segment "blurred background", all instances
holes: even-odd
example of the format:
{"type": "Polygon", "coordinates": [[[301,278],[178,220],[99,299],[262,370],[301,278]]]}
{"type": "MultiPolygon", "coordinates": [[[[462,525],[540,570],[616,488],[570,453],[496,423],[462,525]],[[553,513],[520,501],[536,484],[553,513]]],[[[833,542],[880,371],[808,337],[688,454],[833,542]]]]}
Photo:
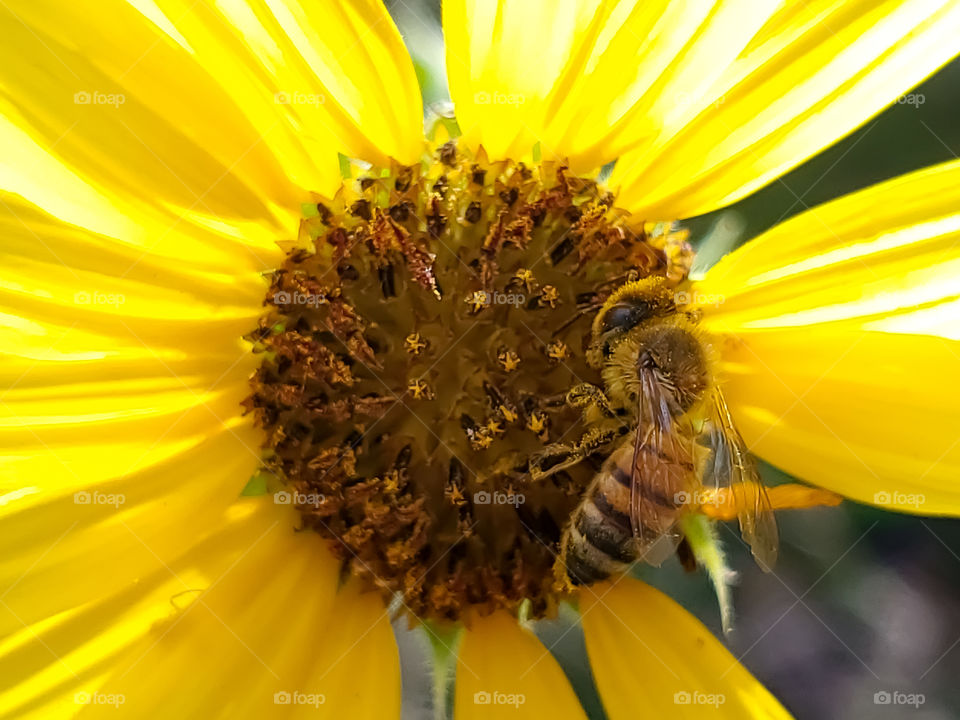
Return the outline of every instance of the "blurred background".
{"type": "MultiPolygon", "coordinates": [[[[730,561],[741,577],[734,594],[737,617],[735,633],[724,640],[732,653],[800,720],[890,718],[946,720],[960,715],[960,521],[893,514],[847,501],[839,508],[780,515],[781,551],[775,574],[761,572],[734,532],[723,533],[730,561]],[[875,693],[921,693],[924,701],[917,706],[876,704],[875,693]]],[[[960,156],[960,59],[913,90],[914,101],[894,104],[851,136],[734,206],[687,222],[693,244],[702,248],[696,269],[705,269],[725,253],[775,224],[810,207],[886,179],[960,156]]],[[[426,104],[447,100],[439,0],[387,0],[387,4],[412,54],[426,104]]],[[[537,626],[537,633],[563,667],[592,720],[605,718],[591,675],[581,630],[572,611],[537,626]]],[[[687,575],[673,560],[662,568],[641,570],[639,577],[670,594],[722,638],[715,595],[703,573],[687,575]]],[[[428,651],[424,638],[406,631],[405,625],[397,627],[404,673],[404,719],[431,717],[428,651]]],[[[774,484],[790,479],[774,467],[761,466],[766,482],[774,484]]]]}

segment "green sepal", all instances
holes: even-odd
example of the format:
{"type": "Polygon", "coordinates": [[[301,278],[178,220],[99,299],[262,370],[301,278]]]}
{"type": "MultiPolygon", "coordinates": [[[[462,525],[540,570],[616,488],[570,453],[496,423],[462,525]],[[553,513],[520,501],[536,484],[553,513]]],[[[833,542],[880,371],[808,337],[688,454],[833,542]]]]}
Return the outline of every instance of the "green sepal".
{"type": "Polygon", "coordinates": [[[431,661],[433,669],[433,720],[447,720],[452,715],[449,711],[451,691],[453,687],[457,651],[462,635],[463,627],[456,623],[438,623],[428,620],[423,620],[422,625],[431,649],[431,661]]]}
{"type": "Polygon", "coordinates": [[[726,634],[732,630],[733,622],[733,606],[730,587],[735,575],[726,564],[726,558],[717,534],[715,523],[702,513],[690,513],[682,516],[679,523],[682,530],[698,564],[704,568],[710,578],[716,593],[720,610],[722,630],[726,634]]]}
{"type": "Polygon", "coordinates": [[[260,496],[267,493],[267,474],[261,471],[259,471],[250,478],[240,494],[242,496],[260,496]]]}
{"type": "Polygon", "coordinates": [[[338,153],[339,165],[341,177],[344,179],[350,179],[352,176],[352,170],[350,158],[342,153],[338,153]]]}

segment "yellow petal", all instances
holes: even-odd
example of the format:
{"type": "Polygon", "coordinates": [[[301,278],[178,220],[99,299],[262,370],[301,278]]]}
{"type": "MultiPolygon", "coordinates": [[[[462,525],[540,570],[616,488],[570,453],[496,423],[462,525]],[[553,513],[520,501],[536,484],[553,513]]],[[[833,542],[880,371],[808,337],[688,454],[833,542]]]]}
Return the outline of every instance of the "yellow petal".
{"type": "Polygon", "coordinates": [[[960,425],[960,389],[955,381],[960,366],[960,160],[923,170],[839,199],[796,216],[751,241],[719,262],[693,292],[704,304],[706,328],[721,337],[728,402],[752,451],[795,476],[863,502],[924,514],[960,513],[960,446],[955,429],[960,425]]]}
{"type": "Polygon", "coordinates": [[[950,0],[858,1],[815,0],[801,3],[756,2],[761,15],[771,15],[759,30],[748,24],[754,10],[743,13],[748,38],[735,28],[730,34],[738,53],[718,77],[707,75],[709,83],[667,85],[662,91],[681,107],[671,115],[655,114],[653,119],[659,134],[639,139],[639,145],[619,159],[610,183],[621,188],[620,203],[650,220],[665,220],[692,216],[727,205],[757,190],[845,136],[895,100],[920,103],[923,97],[903,95],[958,53],[954,39],[960,31],[960,6],[950,0]]]}
{"type": "MultiPolygon", "coordinates": [[[[83,454],[39,446],[32,451],[45,457],[49,473],[40,475],[43,464],[13,465],[14,470],[32,470],[32,475],[14,475],[14,483],[3,493],[0,573],[5,605],[13,614],[0,619],[0,632],[49,618],[120,590],[157,567],[155,553],[170,563],[228,523],[241,490],[258,465],[252,431],[238,436],[230,430],[212,431],[205,419],[203,429],[210,437],[192,437],[162,445],[162,449],[149,453],[149,442],[88,440],[89,446],[83,454]],[[103,476],[95,474],[97,454],[104,462],[103,476]],[[80,460],[87,460],[88,476],[81,476],[80,460]],[[112,451],[121,457],[117,463],[108,457],[112,451]]],[[[123,428],[103,426],[99,433],[122,433],[123,428]]]]}
{"type": "Polygon", "coordinates": [[[791,717],[775,699],[698,620],[661,592],[641,582],[626,578],[613,585],[598,585],[581,594],[580,606],[587,648],[595,680],[610,720],[635,719],[642,708],[643,717],[683,718],[782,719],[791,717]]]}
{"type": "Polygon", "coordinates": [[[455,705],[455,717],[459,720],[510,718],[549,718],[553,720],[584,719],[585,715],[561,668],[551,654],[532,633],[520,627],[516,619],[504,612],[498,612],[488,617],[477,619],[464,633],[457,660],[455,705]]]}
{"type": "MultiPolygon", "coordinates": [[[[150,540],[131,531],[122,543],[103,536],[104,544],[75,559],[78,569],[96,573],[97,565],[106,565],[125,582],[117,589],[107,588],[89,602],[77,603],[62,613],[37,622],[26,621],[0,644],[0,661],[6,681],[4,711],[15,717],[53,717],[78,712],[117,714],[117,705],[130,716],[149,717],[160,707],[183,717],[273,717],[275,691],[326,692],[333,703],[333,679],[342,667],[374,662],[386,668],[388,661],[372,658],[374,647],[388,659],[393,636],[382,631],[368,601],[348,596],[334,603],[337,567],[318,535],[294,533],[295,511],[253,497],[235,502],[231,512],[205,536],[192,536],[195,545],[183,555],[171,555],[150,540]],[[135,547],[150,561],[134,565],[121,560],[127,549],[119,545],[135,547]],[[338,607],[344,633],[351,633],[349,640],[326,628],[338,607]],[[316,676],[319,668],[330,670],[323,682],[316,676]],[[326,639],[324,643],[303,642],[310,637],[326,639]]],[[[75,584],[68,581],[47,587],[49,593],[72,594],[75,584]]],[[[22,619],[6,602],[0,612],[22,619]]]]}
{"type": "Polygon", "coordinates": [[[336,2],[300,3],[295,0],[207,3],[172,0],[131,4],[109,0],[92,9],[50,2],[15,2],[0,15],[5,41],[4,98],[0,111],[64,162],[98,186],[121,187],[143,200],[215,221],[248,221],[294,210],[307,191],[331,192],[339,183],[337,151],[377,162],[391,155],[408,162],[417,160],[421,139],[421,103],[413,68],[394,25],[379,0],[344,5],[336,2]]]}
{"type": "Polygon", "coordinates": [[[332,2],[304,9],[297,3],[193,5],[107,2],[95,9],[30,2],[0,9],[7,59],[0,110],[0,227],[5,274],[0,283],[0,369],[4,390],[0,405],[2,552],[0,563],[0,669],[5,679],[3,717],[59,717],[83,713],[115,715],[118,699],[131,716],[153,716],[161,706],[188,717],[313,715],[320,696],[327,717],[342,717],[347,707],[369,717],[399,715],[399,673],[389,625],[380,599],[345,590],[334,621],[330,621],[337,567],[317,535],[294,533],[295,513],[263,499],[236,499],[259,460],[259,436],[239,410],[256,359],[239,338],[255,325],[265,286],[257,273],[277,263],[276,241],[296,233],[297,203],[307,190],[329,191],[338,184],[337,150],[372,159],[416,159],[420,141],[420,99],[400,38],[380,2],[343,6],[332,2]],[[388,695],[357,694],[356,675],[373,667],[388,695]],[[279,707],[276,692],[292,692],[292,704],[279,707]],[[321,649],[302,638],[324,637],[321,649]]]}
{"type": "MultiPolygon", "coordinates": [[[[363,720],[399,719],[401,704],[401,680],[399,655],[386,608],[377,593],[359,591],[357,583],[351,582],[338,593],[332,610],[317,627],[318,632],[300,634],[296,641],[299,646],[298,661],[307,665],[308,671],[303,681],[304,692],[324,695],[324,704],[316,709],[303,704],[294,712],[293,717],[337,720],[347,717],[363,720]],[[304,643],[304,638],[319,637],[319,643],[304,643]]],[[[264,717],[263,713],[251,713],[250,718],[264,717]]]]}
{"type": "MultiPolygon", "coordinates": [[[[0,282],[0,377],[4,389],[0,404],[0,506],[5,528],[0,573],[10,614],[0,620],[4,632],[51,618],[117,591],[154,566],[154,558],[135,540],[134,533],[166,557],[178,557],[216,529],[259,462],[260,439],[249,418],[240,418],[242,399],[250,392],[247,379],[257,360],[239,337],[255,326],[264,286],[257,272],[263,265],[245,239],[207,230],[158,254],[145,233],[151,229],[151,215],[132,217],[105,203],[103,233],[58,220],[16,194],[2,193],[0,207],[4,275],[0,282]],[[113,563],[91,562],[106,546],[114,551],[113,563]],[[130,568],[130,576],[115,571],[114,563],[130,568]]],[[[83,201],[98,196],[77,177],[55,188],[57,192],[77,192],[66,214],[83,213],[83,201]]],[[[75,217],[96,224],[98,217],[75,217]]]]}
{"type": "Polygon", "coordinates": [[[703,0],[690,3],[650,2],[618,2],[533,0],[524,3],[459,1],[444,3],[444,23],[447,46],[447,71],[459,121],[467,142],[482,144],[492,156],[524,157],[538,141],[545,158],[569,158],[575,170],[588,171],[616,158],[642,141],[649,143],[666,127],[674,127],[690,116],[701,95],[721,74],[775,9],[777,4],[736,0],[719,3],[703,0]]]}
{"type": "MultiPolygon", "coordinates": [[[[130,214],[106,211],[100,218],[75,216],[68,207],[58,209],[67,219],[60,219],[12,193],[0,191],[0,231],[5,239],[1,252],[5,272],[0,281],[0,303],[35,321],[78,327],[86,331],[130,337],[135,334],[146,342],[173,337],[185,352],[194,338],[184,337],[183,325],[204,320],[212,333],[236,336],[248,330],[260,309],[267,285],[258,273],[279,261],[279,249],[258,246],[222,233],[197,230],[189,234],[170,234],[151,243],[147,234],[158,219],[148,213],[130,214]],[[73,223],[88,220],[104,228],[89,231],[73,223]],[[182,328],[175,334],[169,331],[178,324],[182,328]]],[[[79,202],[87,199],[79,192],[90,187],[79,182],[73,189],[79,202]]],[[[23,327],[25,335],[34,335],[32,328],[23,327]]]]}
{"type": "Polygon", "coordinates": [[[492,158],[522,158],[529,155],[535,143],[543,140],[544,157],[552,158],[555,152],[567,152],[554,146],[545,135],[544,108],[561,70],[575,51],[580,28],[588,25],[597,3],[572,0],[510,3],[479,0],[455,0],[443,3],[443,22],[448,82],[464,141],[475,147],[481,143],[492,158]]]}
{"type": "MultiPolygon", "coordinates": [[[[16,195],[3,192],[0,196],[0,231],[5,239],[1,255],[5,271],[0,283],[0,376],[5,390],[0,400],[0,493],[31,491],[17,500],[17,507],[60,501],[78,491],[104,490],[172,459],[219,432],[234,438],[235,446],[224,457],[247,461],[231,479],[225,496],[234,497],[256,465],[260,440],[239,416],[256,358],[239,338],[255,326],[265,285],[256,273],[261,263],[243,242],[198,232],[191,261],[154,255],[152,249],[121,234],[131,227],[113,226],[121,238],[89,231],[55,219],[16,195]]],[[[134,225],[135,219],[115,211],[104,218],[134,225]]],[[[169,489],[189,483],[190,472],[181,470],[169,489]]]]}

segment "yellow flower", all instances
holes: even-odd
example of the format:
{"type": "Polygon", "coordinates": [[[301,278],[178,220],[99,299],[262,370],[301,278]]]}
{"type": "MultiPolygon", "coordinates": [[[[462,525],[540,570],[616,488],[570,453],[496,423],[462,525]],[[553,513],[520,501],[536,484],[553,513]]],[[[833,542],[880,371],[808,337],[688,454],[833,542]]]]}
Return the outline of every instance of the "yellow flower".
{"type": "MultiPolygon", "coordinates": [[[[295,240],[302,204],[335,195],[343,182],[341,157],[357,158],[381,167],[417,165],[424,150],[419,89],[400,36],[379,0],[349,3],[274,1],[45,3],[18,1],[3,5],[4,51],[0,171],[4,266],[0,283],[4,454],[0,666],[5,682],[3,717],[51,718],[102,713],[109,717],[400,717],[400,667],[386,607],[354,577],[339,583],[340,566],[319,534],[290,532],[300,522],[294,507],[237,495],[261,464],[262,433],[239,411],[259,362],[242,340],[263,314],[263,272],[284,262],[276,243],[295,240]]],[[[960,6],[953,2],[501,2],[449,1],[442,6],[449,82],[465,149],[497,159],[565,161],[581,176],[617,159],[609,185],[639,221],[673,221],[722,207],[756,190],[855,129],[952,57],[960,24],[960,6]]],[[[692,296],[724,299],[703,318],[720,348],[731,408],[755,452],[797,476],[858,500],[909,511],[956,515],[958,389],[958,162],[882,184],[795,217],[728,256],[691,289],[692,296]]],[[[661,716],[786,717],[786,712],[701,624],[661,593],[629,578],[583,591],[579,607],[594,676],[609,717],[661,716]],[[718,707],[683,700],[723,697],[718,707]]],[[[454,704],[457,717],[585,717],[560,667],[530,631],[502,610],[472,621],[459,646],[454,704]]],[[[506,351],[497,361],[522,374],[524,364],[506,351]]]]}

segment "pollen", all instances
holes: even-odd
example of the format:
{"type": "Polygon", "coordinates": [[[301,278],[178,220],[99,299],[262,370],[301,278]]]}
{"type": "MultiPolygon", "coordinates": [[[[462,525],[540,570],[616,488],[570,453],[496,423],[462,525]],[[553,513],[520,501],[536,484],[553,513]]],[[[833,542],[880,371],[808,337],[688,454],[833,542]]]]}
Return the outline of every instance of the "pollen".
{"type": "Polygon", "coordinates": [[[487,293],[481,290],[477,290],[470,294],[464,301],[469,304],[473,313],[477,313],[488,305],[488,298],[487,293]]]}
{"type": "Polygon", "coordinates": [[[471,445],[474,450],[481,450],[489,448],[493,442],[493,436],[489,431],[484,428],[472,434],[471,435],[471,445]]]}
{"type": "Polygon", "coordinates": [[[536,278],[531,270],[526,268],[522,268],[517,270],[513,277],[514,283],[522,287],[527,292],[532,294],[536,290],[537,286],[536,278]]]}
{"type": "Polygon", "coordinates": [[[543,413],[539,412],[535,412],[531,414],[526,426],[528,430],[536,434],[541,441],[546,442],[549,436],[548,431],[548,423],[547,416],[543,413]]]}
{"type": "Polygon", "coordinates": [[[443,137],[415,166],[369,167],[347,178],[333,197],[314,196],[304,209],[297,239],[284,245],[285,261],[267,275],[263,318],[246,337],[261,360],[244,405],[263,432],[262,471],[306,501],[298,505],[301,529],[325,536],[344,569],[415,617],[457,621],[468,613],[527,607],[532,618],[553,614],[559,598],[552,571],[564,526],[593,477],[597,465],[585,462],[535,481],[530,476],[530,460],[548,444],[583,433],[582,409],[567,401],[570,388],[603,380],[585,359],[594,315],[625,280],[659,275],[674,283],[685,278],[692,256],[684,238],[670,228],[636,225],[596,179],[576,176],[561,162],[492,161],[443,137]]]}
{"type": "Polygon", "coordinates": [[[549,358],[556,361],[562,361],[570,356],[570,351],[566,344],[562,341],[556,340],[549,343],[545,348],[548,359],[549,358]]]}
{"type": "Polygon", "coordinates": [[[418,355],[426,349],[427,343],[422,338],[419,333],[411,333],[404,339],[404,347],[408,353],[415,356],[418,355]]]}
{"type": "Polygon", "coordinates": [[[412,396],[414,400],[431,399],[433,398],[433,394],[428,384],[424,381],[419,379],[408,381],[407,389],[412,396]]]}
{"type": "Polygon", "coordinates": [[[555,309],[560,300],[560,295],[558,289],[551,285],[545,285],[540,296],[540,301],[550,307],[555,309]]]}
{"type": "Polygon", "coordinates": [[[507,349],[502,349],[498,352],[497,359],[503,370],[508,373],[512,372],[518,368],[520,364],[520,357],[514,351],[507,349]]]}
{"type": "Polygon", "coordinates": [[[484,429],[492,436],[502,435],[504,431],[499,421],[492,419],[488,419],[484,427],[484,429]]]}

